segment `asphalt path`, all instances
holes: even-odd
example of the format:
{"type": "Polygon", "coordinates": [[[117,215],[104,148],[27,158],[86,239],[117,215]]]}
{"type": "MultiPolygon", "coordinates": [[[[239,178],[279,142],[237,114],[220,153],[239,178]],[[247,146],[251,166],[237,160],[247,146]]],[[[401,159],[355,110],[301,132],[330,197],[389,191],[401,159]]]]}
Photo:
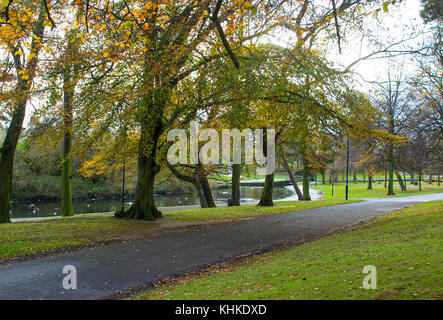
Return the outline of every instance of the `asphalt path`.
{"type": "Polygon", "coordinates": [[[367,199],[361,202],[297,211],[226,224],[175,234],[171,234],[155,238],[110,245],[25,261],[0,265],[0,299],[97,299],[107,297],[119,292],[185,273],[201,266],[215,264],[231,258],[262,251],[290,243],[299,243],[320,237],[378,216],[426,201],[443,200],[443,193],[391,198],[367,199]],[[77,289],[63,289],[63,279],[73,273],[63,274],[63,268],[68,265],[76,267],[77,289]]]}

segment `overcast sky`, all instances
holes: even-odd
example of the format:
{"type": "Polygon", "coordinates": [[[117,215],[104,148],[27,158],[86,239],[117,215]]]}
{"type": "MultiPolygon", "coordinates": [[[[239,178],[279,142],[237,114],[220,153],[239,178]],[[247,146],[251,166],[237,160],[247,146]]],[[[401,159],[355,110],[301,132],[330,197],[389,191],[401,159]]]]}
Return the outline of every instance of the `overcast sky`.
{"type": "MultiPolygon", "coordinates": [[[[420,15],[421,7],[420,0],[406,0],[399,4],[389,6],[389,13],[381,11],[376,19],[372,16],[368,16],[365,20],[365,26],[385,45],[402,40],[414,35],[413,39],[406,41],[395,48],[400,49],[418,48],[422,45],[426,38],[420,33],[425,33],[428,27],[424,24],[420,15]]],[[[406,73],[412,74],[416,70],[412,55],[406,55],[390,58],[381,58],[383,55],[378,55],[374,59],[363,61],[354,66],[352,70],[360,74],[367,81],[386,80],[388,71],[394,72],[401,68],[406,73]]],[[[360,45],[360,37],[354,37],[356,38],[344,47],[340,56],[337,49],[329,54],[329,58],[344,66],[348,66],[353,61],[359,58],[368,55],[376,49],[366,41],[363,41],[363,46],[360,45]]],[[[368,84],[356,77],[364,88],[368,88],[368,84]]]]}

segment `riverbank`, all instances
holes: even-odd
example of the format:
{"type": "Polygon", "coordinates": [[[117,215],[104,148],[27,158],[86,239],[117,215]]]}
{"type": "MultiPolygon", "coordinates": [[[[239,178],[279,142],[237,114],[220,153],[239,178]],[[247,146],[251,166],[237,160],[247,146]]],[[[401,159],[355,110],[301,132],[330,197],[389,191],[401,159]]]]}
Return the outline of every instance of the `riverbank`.
{"type": "MultiPolygon", "coordinates": [[[[12,199],[14,203],[54,201],[61,201],[61,176],[41,175],[43,176],[32,176],[25,179],[16,179],[13,184],[12,191],[12,199]]],[[[95,181],[78,176],[72,176],[72,191],[73,199],[80,200],[103,199],[120,199],[122,192],[122,184],[120,179],[102,180],[95,181]]],[[[189,194],[193,192],[188,184],[173,177],[169,177],[166,179],[158,180],[155,185],[156,193],[160,195],[189,194]]],[[[125,192],[128,198],[134,195],[135,189],[135,180],[129,178],[125,186],[125,192]]]]}

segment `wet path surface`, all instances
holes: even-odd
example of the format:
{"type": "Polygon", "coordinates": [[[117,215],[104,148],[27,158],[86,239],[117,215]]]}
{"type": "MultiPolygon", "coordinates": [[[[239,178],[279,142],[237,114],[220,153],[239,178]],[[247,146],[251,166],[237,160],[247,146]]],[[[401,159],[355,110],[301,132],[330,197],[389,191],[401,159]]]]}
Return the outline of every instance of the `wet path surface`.
{"type": "Polygon", "coordinates": [[[426,201],[443,200],[443,193],[408,197],[371,199],[363,202],[318,208],[276,215],[211,227],[184,233],[168,235],[162,237],[94,248],[34,260],[0,265],[0,299],[96,299],[111,295],[117,291],[121,291],[186,272],[200,265],[217,263],[232,257],[252,252],[256,252],[286,243],[300,242],[321,236],[359,222],[426,201]],[[66,265],[74,265],[77,271],[77,290],[64,290],[61,283],[66,275],[61,272],[66,265]]]}

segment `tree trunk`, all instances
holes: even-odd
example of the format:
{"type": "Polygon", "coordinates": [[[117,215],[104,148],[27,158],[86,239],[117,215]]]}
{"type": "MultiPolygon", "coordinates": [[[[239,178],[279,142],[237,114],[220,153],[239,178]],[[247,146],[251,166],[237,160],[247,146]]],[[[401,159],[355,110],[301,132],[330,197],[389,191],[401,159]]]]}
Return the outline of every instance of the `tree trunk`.
{"type": "Polygon", "coordinates": [[[300,190],[296,181],[295,177],[294,177],[292,172],[290,169],[285,156],[286,155],[282,154],[283,164],[290,178],[291,182],[298,197],[299,202],[300,201],[303,200],[303,195],[300,190]]]}
{"type": "Polygon", "coordinates": [[[240,206],[240,183],[241,165],[239,164],[233,164],[232,167],[232,192],[231,194],[232,206],[240,206]]]}
{"type": "Polygon", "coordinates": [[[387,172],[388,171],[384,170],[384,188],[387,188],[387,172]]]}
{"type": "Polygon", "coordinates": [[[14,111],[10,125],[8,129],[1,149],[0,160],[0,175],[1,179],[0,188],[0,223],[5,223],[10,222],[9,216],[12,186],[13,168],[14,157],[18,141],[22,128],[27,100],[28,95],[26,94],[18,103],[14,111]]]}
{"type": "Polygon", "coordinates": [[[324,170],[320,172],[322,179],[322,184],[325,185],[326,183],[325,171],[324,170]]]}
{"type": "Polygon", "coordinates": [[[71,184],[72,180],[72,159],[71,155],[72,149],[72,130],[73,112],[72,107],[74,90],[71,72],[71,67],[67,67],[64,73],[63,78],[64,103],[63,106],[64,130],[65,130],[63,146],[62,179],[62,216],[66,217],[69,216],[73,216],[72,201],[72,188],[71,184]]]}
{"type": "Polygon", "coordinates": [[[394,174],[393,152],[393,146],[392,143],[389,147],[389,152],[388,163],[389,167],[388,174],[388,191],[387,195],[395,195],[394,188],[394,182],[393,178],[394,174]]]}
{"type": "Polygon", "coordinates": [[[171,172],[179,179],[186,182],[190,183],[195,187],[199,200],[201,208],[205,208],[209,207],[205,195],[204,196],[202,185],[200,181],[197,176],[199,171],[195,170],[193,175],[186,175],[181,173],[173,166],[168,162],[167,161],[167,165],[171,172]]]}
{"type": "Polygon", "coordinates": [[[215,201],[214,201],[211,190],[208,180],[206,176],[202,177],[200,177],[198,178],[200,186],[201,186],[202,192],[206,202],[207,206],[211,208],[216,207],[215,201]]]}
{"type": "Polygon", "coordinates": [[[388,191],[387,195],[395,195],[394,188],[394,184],[393,179],[394,171],[390,167],[388,174],[388,191]]]}
{"type": "Polygon", "coordinates": [[[395,174],[397,178],[398,182],[400,186],[400,188],[402,192],[406,191],[406,187],[405,183],[404,183],[400,173],[396,170],[395,169],[395,174]]]}
{"type": "Polygon", "coordinates": [[[194,186],[196,190],[199,200],[201,208],[207,208],[209,207],[207,203],[206,199],[202,191],[202,189],[200,183],[195,183],[194,186]]]}
{"type": "Polygon", "coordinates": [[[273,201],[273,195],[274,177],[274,173],[271,174],[266,176],[264,184],[264,189],[260,200],[258,206],[274,206],[273,201]]]}
{"type": "Polygon", "coordinates": [[[372,190],[372,175],[368,174],[368,185],[367,189],[370,190],[372,190]]]}
{"type": "Polygon", "coordinates": [[[159,170],[154,158],[154,151],[151,155],[147,155],[140,149],[138,164],[138,175],[135,196],[134,203],[128,211],[124,212],[118,212],[114,215],[117,217],[125,217],[140,220],[153,220],[161,217],[161,212],[156,208],[154,196],[154,188],[155,176],[159,170]]]}
{"type": "Polygon", "coordinates": [[[303,177],[303,200],[308,201],[312,200],[311,199],[310,194],[310,187],[309,183],[310,173],[310,169],[308,165],[307,165],[304,160],[303,177]]]}
{"type": "Polygon", "coordinates": [[[162,119],[161,118],[164,104],[164,100],[155,101],[156,95],[165,98],[165,93],[161,92],[153,92],[152,95],[148,95],[143,98],[143,102],[147,108],[143,111],[147,114],[141,122],[141,135],[139,144],[138,167],[138,171],[137,180],[134,203],[128,211],[124,212],[116,212],[115,217],[126,217],[139,220],[153,220],[157,218],[161,218],[161,213],[157,208],[155,204],[154,193],[154,187],[155,177],[161,168],[156,162],[156,157],[158,140],[163,131],[162,119]]]}
{"type": "Polygon", "coordinates": [[[410,174],[410,180],[411,178],[410,183],[411,184],[415,184],[415,174],[413,173],[410,174]]]}
{"type": "Polygon", "coordinates": [[[422,170],[420,170],[422,169],[418,170],[419,184],[419,191],[422,191],[422,170]]]}

